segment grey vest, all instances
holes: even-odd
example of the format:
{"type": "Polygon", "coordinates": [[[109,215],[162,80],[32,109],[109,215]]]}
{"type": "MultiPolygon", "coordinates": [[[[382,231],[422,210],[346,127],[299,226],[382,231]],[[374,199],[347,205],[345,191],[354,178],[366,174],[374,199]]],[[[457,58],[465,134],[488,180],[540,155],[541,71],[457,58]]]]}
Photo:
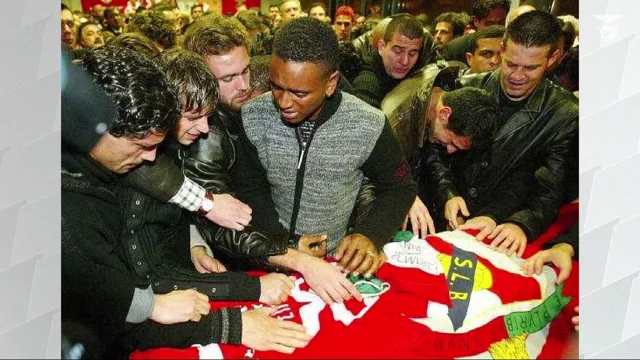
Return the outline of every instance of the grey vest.
{"type": "Polygon", "coordinates": [[[283,124],[270,92],[247,103],[242,110],[243,124],[248,138],[256,148],[261,163],[266,171],[272,195],[280,221],[288,229],[294,212],[294,201],[298,168],[304,170],[300,204],[295,229],[296,234],[319,234],[326,233],[328,237],[328,253],[332,255],[342,237],[346,234],[348,223],[363,177],[360,168],[370,155],[382,131],[385,121],[385,116],[381,111],[372,107],[351,95],[342,92],[342,100],[335,114],[317,128],[310,142],[304,163],[295,128],[283,124]]]}

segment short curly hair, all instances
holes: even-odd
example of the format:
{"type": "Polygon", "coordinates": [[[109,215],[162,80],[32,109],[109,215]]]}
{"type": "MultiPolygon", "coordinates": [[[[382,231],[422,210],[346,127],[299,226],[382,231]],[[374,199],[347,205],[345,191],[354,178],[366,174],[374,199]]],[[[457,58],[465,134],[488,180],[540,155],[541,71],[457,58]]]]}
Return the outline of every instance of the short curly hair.
{"type": "Polygon", "coordinates": [[[164,15],[160,12],[152,11],[144,11],[133,15],[132,15],[127,26],[127,32],[136,32],[144,35],[161,46],[164,49],[168,49],[174,47],[176,44],[177,35],[169,21],[165,19],[164,15]]]}
{"type": "Polygon", "coordinates": [[[250,42],[246,28],[237,18],[222,16],[215,14],[209,14],[200,17],[190,25],[184,35],[182,47],[201,56],[222,55],[227,53],[239,46],[244,46],[249,53],[250,47],[250,42]]]}
{"type": "Polygon", "coordinates": [[[94,82],[104,90],[116,107],[116,113],[114,121],[108,131],[115,137],[128,136],[126,137],[142,138],[154,132],[166,133],[173,128],[180,115],[179,105],[177,96],[167,81],[165,75],[152,60],[133,50],[123,47],[108,45],[91,50],[84,56],[82,66],[92,77],[94,82]]]}
{"type": "Polygon", "coordinates": [[[178,95],[182,111],[190,111],[196,113],[204,112],[208,113],[212,113],[215,109],[218,98],[218,87],[217,82],[206,63],[201,56],[190,51],[176,48],[162,52],[155,60],[164,72],[167,79],[178,95]]]}
{"type": "Polygon", "coordinates": [[[308,62],[325,65],[326,70],[326,76],[338,70],[339,52],[338,41],[335,32],[330,26],[315,18],[304,17],[293,19],[282,26],[280,30],[274,35],[273,50],[272,54],[285,61],[302,62],[308,62]]]}

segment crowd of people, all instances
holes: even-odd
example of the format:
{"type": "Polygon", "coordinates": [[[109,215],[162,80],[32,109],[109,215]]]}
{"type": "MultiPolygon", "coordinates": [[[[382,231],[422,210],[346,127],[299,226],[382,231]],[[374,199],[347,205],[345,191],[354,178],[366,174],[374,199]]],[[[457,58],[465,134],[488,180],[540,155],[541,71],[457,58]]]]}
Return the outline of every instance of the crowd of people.
{"type": "MultiPolygon", "coordinates": [[[[61,6],[61,38],[63,49],[62,130],[62,330],[66,340],[80,342],[91,357],[127,357],[132,350],[162,346],[177,347],[213,343],[242,344],[255,349],[290,353],[311,341],[302,325],[271,318],[269,307],[243,312],[233,307],[210,311],[209,301],[251,300],[274,306],[285,301],[294,287],[288,272],[297,272],[327,304],[363,298],[345,275],[372,276],[387,259],[381,249],[399,229],[410,229],[418,238],[446,230],[478,230],[477,240],[488,238],[495,250],[522,256],[526,247],[554,222],[562,205],[578,201],[578,25],[574,16],[557,16],[525,4],[510,11],[509,0],[476,0],[470,12],[437,14],[429,25],[425,17],[402,13],[382,18],[377,8],[362,17],[348,6],[340,6],[330,18],[325,3],[314,3],[303,12],[299,0],[284,0],[264,15],[239,5],[235,14],[219,15],[197,2],[185,20],[172,1],[145,6],[131,0],[125,9],[95,7],[86,15],[61,6]],[[262,277],[247,276],[246,270],[265,270],[262,277]],[[324,258],[336,259],[338,266],[330,265],[324,258]]],[[[524,262],[524,274],[540,273],[545,262],[559,267],[558,283],[566,280],[578,255],[577,223],[567,233],[524,262]]]]}

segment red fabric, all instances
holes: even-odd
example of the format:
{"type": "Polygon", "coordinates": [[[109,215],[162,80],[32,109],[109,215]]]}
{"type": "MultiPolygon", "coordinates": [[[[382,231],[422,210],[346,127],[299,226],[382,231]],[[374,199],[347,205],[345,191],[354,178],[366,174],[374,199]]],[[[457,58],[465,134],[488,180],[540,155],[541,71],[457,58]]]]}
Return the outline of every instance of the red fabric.
{"type": "Polygon", "coordinates": [[[446,305],[451,306],[446,279],[444,275],[433,275],[419,269],[415,269],[398,267],[388,263],[385,263],[376,274],[378,278],[385,282],[390,282],[392,288],[395,292],[406,293],[421,299],[426,303],[427,300],[435,301],[446,305]]]}
{"type": "MultiPolygon", "coordinates": [[[[236,13],[236,0],[222,0],[222,14],[225,15],[230,13],[232,15],[236,13]]],[[[261,4],[260,5],[260,0],[246,0],[244,2],[248,10],[254,7],[260,8],[261,4]]]]}
{"type": "MultiPolygon", "coordinates": [[[[296,350],[292,355],[256,351],[253,357],[266,359],[273,358],[293,359],[314,358],[449,358],[477,355],[487,350],[490,344],[508,338],[503,317],[497,317],[485,325],[465,333],[448,334],[435,332],[424,325],[412,321],[408,317],[425,318],[428,300],[441,298],[441,294],[431,294],[431,298],[417,285],[412,292],[412,287],[406,284],[416,276],[415,269],[392,268],[386,264],[380,271],[380,278],[391,283],[391,289],[385,293],[367,310],[363,303],[353,300],[345,306],[353,316],[365,310],[365,315],[347,325],[334,318],[337,314],[328,306],[324,306],[317,316],[320,322],[320,330],[306,348],[296,350]],[[403,270],[413,273],[408,278],[402,275],[403,270]]],[[[577,263],[565,284],[563,294],[574,298],[551,324],[545,344],[538,358],[545,359],[567,357],[571,346],[575,347],[573,328],[570,319],[574,314],[573,309],[578,302],[578,270],[577,263]]],[[[494,282],[492,289],[504,302],[519,299],[536,298],[534,291],[507,291],[502,288],[516,288],[515,283],[524,288],[538,288],[527,278],[498,269],[480,257],[480,261],[491,271],[494,282]]],[[[561,210],[559,219],[535,242],[527,248],[533,249],[532,245],[539,246],[565,231],[577,218],[577,206],[566,206],[561,210]]],[[[197,348],[181,349],[158,348],[143,352],[137,351],[131,354],[131,359],[163,359],[174,358],[197,359],[199,355],[197,348]]],[[[277,317],[302,323],[299,310],[309,302],[296,302],[291,296],[286,304],[278,306],[277,317]]],[[[220,345],[225,358],[243,358],[248,348],[243,346],[220,345]]],[[[438,251],[451,254],[452,246],[436,237],[427,241],[438,251]]],[[[219,302],[212,304],[212,308],[228,306],[254,306],[249,303],[219,302]]],[[[439,286],[432,277],[430,285],[439,286]]],[[[541,297],[538,289],[537,298],[541,297]]]]}
{"type": "Polygon", "coordinates": [[[91,7],[98,4],[105,7],[119,7],[122,12],[127,5],[128,0],[110,0],[112,1],[106,0],[81,0],[83,13],[90,13],[91,7]]]}
{"type": "Polygon", "coordinates": [[[155,359],[199,359],[199,351],[196,347],[191,347],[184,349],[177,349],[165,347],[160,348],[156,348],[143,351],[136,351],[131,354],[129,358],[132,360],[155,359]]]}

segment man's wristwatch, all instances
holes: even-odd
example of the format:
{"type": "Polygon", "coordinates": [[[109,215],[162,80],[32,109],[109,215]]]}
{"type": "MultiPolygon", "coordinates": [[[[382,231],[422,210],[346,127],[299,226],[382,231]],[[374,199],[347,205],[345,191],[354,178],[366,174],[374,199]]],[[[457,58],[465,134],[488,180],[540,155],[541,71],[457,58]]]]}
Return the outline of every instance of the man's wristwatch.
{"type": "Polygon", "coordinates": [[[207,191],[200,207],[197,211],[198,214],[203,216],[207,214],[213,209],[214,201],[213,195],[211,192],[207,191]]]}

